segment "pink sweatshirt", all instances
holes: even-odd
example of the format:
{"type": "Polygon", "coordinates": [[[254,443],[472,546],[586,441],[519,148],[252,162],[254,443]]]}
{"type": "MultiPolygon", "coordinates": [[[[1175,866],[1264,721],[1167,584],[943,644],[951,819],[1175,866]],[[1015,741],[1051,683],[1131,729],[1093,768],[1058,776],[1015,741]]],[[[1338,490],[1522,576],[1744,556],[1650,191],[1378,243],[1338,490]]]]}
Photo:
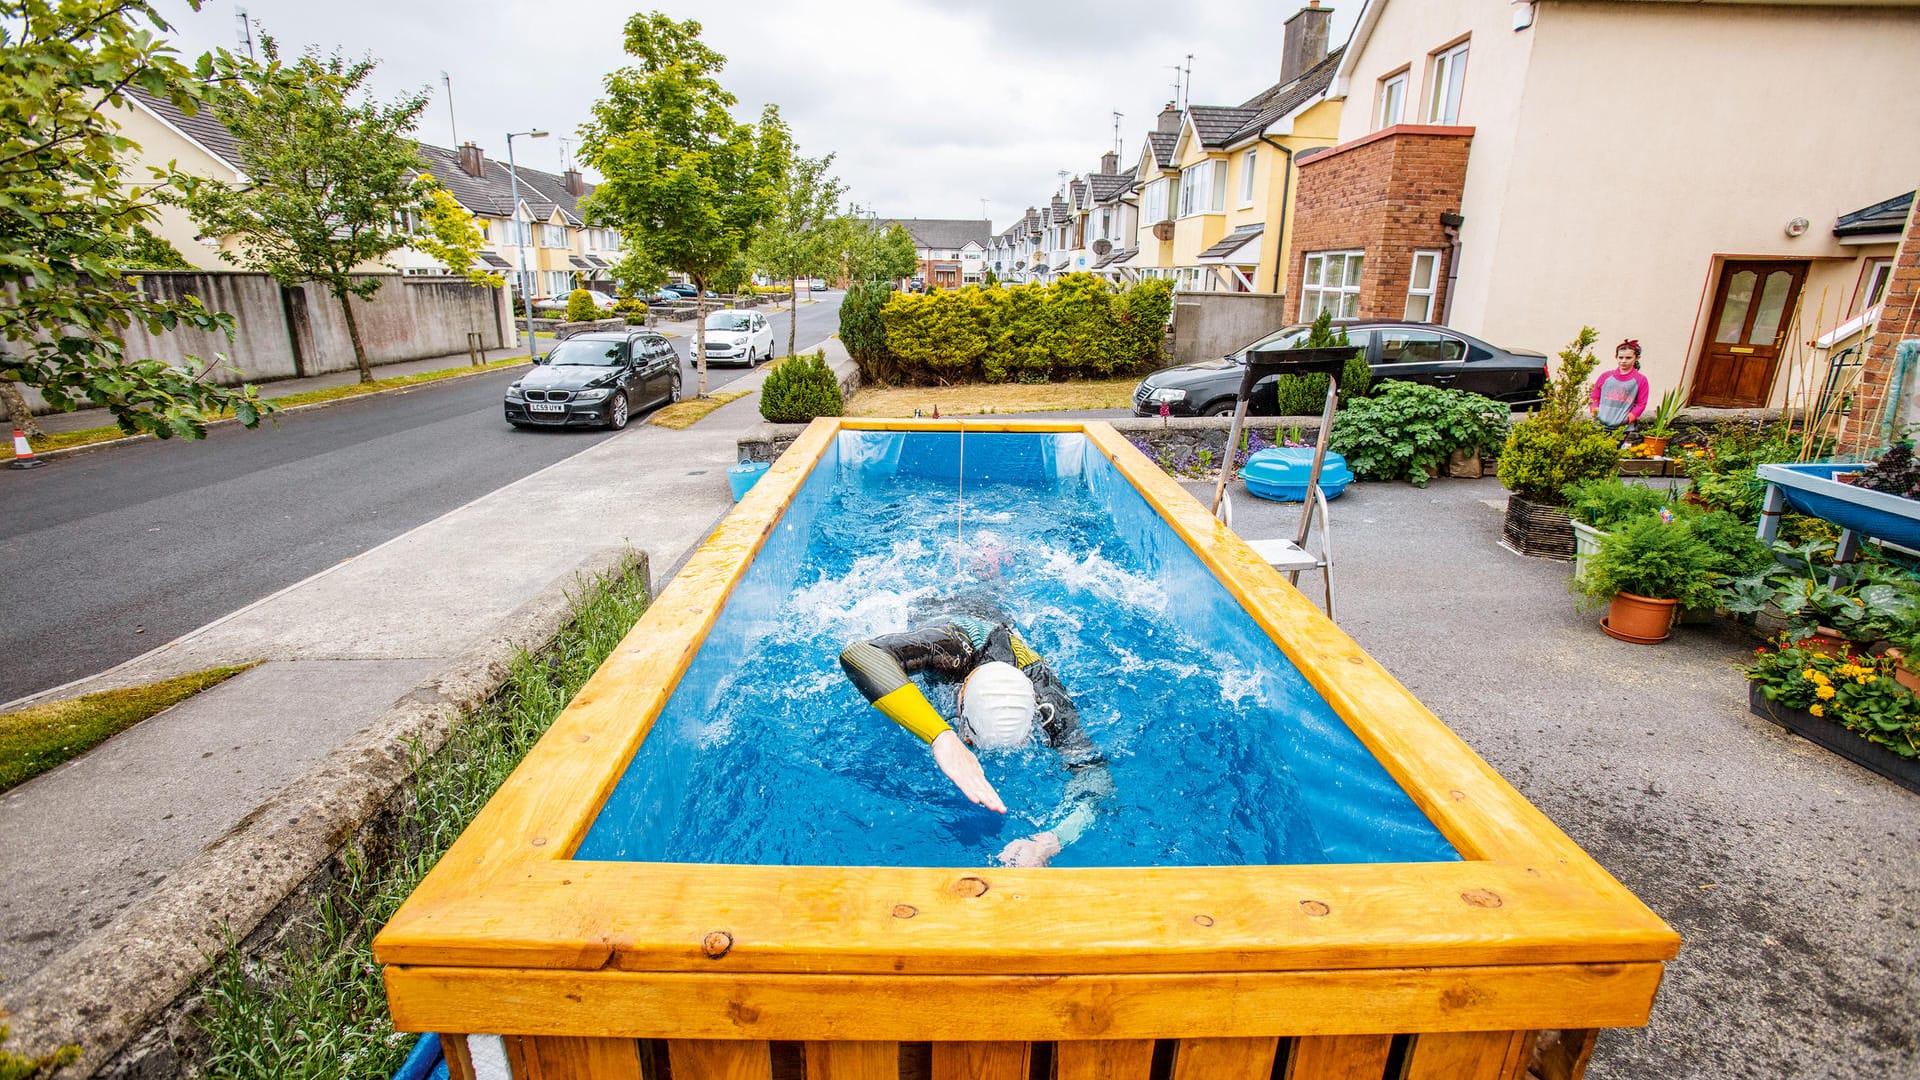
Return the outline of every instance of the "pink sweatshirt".
{"type": "Polygon", "coordinates": [[[1616,367],[1595,381],[1590,397],[1590,404],[1596,411],[1596,418],[1607,427],[1616,427],[1637,421],[1647,405],[1650,391],[1648,379],[1637,370],[1621,375],[1616,367]]]}

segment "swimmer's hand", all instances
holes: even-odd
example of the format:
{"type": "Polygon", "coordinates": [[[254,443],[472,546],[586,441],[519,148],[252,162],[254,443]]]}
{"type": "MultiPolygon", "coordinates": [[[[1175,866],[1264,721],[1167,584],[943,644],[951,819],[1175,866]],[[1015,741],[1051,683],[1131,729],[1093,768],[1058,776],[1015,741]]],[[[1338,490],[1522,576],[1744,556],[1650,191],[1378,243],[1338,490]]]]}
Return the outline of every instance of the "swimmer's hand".
{"type": "Polygon", "coordinates": [[[1062,843],[1054,832],[1041,832],[1032,837],[1015,840],[1008,844],[998,857],[998,861],[1009,867],[1043,867],[1062,850],[1062,843]]]}
{"type": "Polygon", "coordinates": [[[940,769],[971,802],[998,813],[1006,813],[1005,805],[985,776],[976,756],[952,730],[940,732],[931,745],[933,757],[940,769]]]}

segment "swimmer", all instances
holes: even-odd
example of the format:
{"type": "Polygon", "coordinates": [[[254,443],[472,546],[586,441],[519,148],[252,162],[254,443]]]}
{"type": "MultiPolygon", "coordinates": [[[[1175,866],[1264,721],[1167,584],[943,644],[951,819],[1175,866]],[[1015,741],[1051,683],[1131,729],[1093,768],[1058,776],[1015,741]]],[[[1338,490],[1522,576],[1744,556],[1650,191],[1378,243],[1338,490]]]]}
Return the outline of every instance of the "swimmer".
{"type": "Polygon", "coordinates": [[[1007,811],[968,744],[987,750],[1019,747],[1032,741],[1036,725],[1071,774],[1066,793],[1050,827],[1030,837],[1014,840],[998,856],[1008,866],[1043,866],[1085,832],[1114,788],[1107,764],[1080,725],[1077,708],[1045,660],[1027,646],[1006,622],[956,614],[936,625],[847,645],[840,657],[844,671],[870,703],[891,720],[928,742],[936,765],[971,802],[1003,815],[1007,811]],[[922,671],[960,682],[958,731],[941,716],[909,676],[922,671]]]}

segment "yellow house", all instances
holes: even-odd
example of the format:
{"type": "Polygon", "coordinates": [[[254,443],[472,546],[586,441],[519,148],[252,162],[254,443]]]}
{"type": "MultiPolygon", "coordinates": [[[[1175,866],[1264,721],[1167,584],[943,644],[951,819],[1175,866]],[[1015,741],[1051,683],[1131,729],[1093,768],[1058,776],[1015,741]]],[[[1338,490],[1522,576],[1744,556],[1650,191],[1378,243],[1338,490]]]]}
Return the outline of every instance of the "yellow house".
{"type": "Polygon", "coordinates": [[[1134,254],[1121,265],[1122,272],[1136,279],[1173,277],[1175,270],[1172,241],[1174,234],[1173,212],[1178,196],[1179,171],[1174,154],[1180,131],[1182,113],[1170,102],[1159,115],[1155,129],[1147,133],[1135,171],[1133,199],[1137,207],[1137,230],[1134,254]]]}
{"type": "Polygon", "coordinates": [[[1180,290],[1278,294],[1284,291],[1286,256],[1290,243],[1297,154],[1308,149],[1333,145],[1339,132],[1340,103],[1326,98],[1342,50],[1326,51],[1328,11],[1315,2],[1288,20],[1283,41],[1281,80],[1239,106],[1189,105],[1178,128],[1171,156],[1179,175],[1169,213],[1173,224],[1165,255],[1180,290]]]}

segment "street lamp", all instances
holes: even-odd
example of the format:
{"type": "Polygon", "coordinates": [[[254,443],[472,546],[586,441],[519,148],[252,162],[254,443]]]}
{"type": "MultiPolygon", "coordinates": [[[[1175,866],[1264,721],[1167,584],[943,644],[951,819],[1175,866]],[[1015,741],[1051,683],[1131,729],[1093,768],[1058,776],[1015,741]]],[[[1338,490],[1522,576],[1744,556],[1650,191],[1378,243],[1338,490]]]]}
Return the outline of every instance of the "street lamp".
{"type": "Polygon", "coordinates": [[[527,337],[529,360],[536,360],[533,328],[532,290],[528,286],[528,274],[526,267],[525,249],[531,238],[531,226],[524,234],[519,232],[517,174],[513,150],[513,139],[522,136],[532,138],[546,138],[549,133],[544,130],[536,129],[517,133],[509,132],[506,137],[508,153],[512,203],[509,220],[515,226],[518,263],[518,274],[522,288],[527,320],[527,337]]]}

